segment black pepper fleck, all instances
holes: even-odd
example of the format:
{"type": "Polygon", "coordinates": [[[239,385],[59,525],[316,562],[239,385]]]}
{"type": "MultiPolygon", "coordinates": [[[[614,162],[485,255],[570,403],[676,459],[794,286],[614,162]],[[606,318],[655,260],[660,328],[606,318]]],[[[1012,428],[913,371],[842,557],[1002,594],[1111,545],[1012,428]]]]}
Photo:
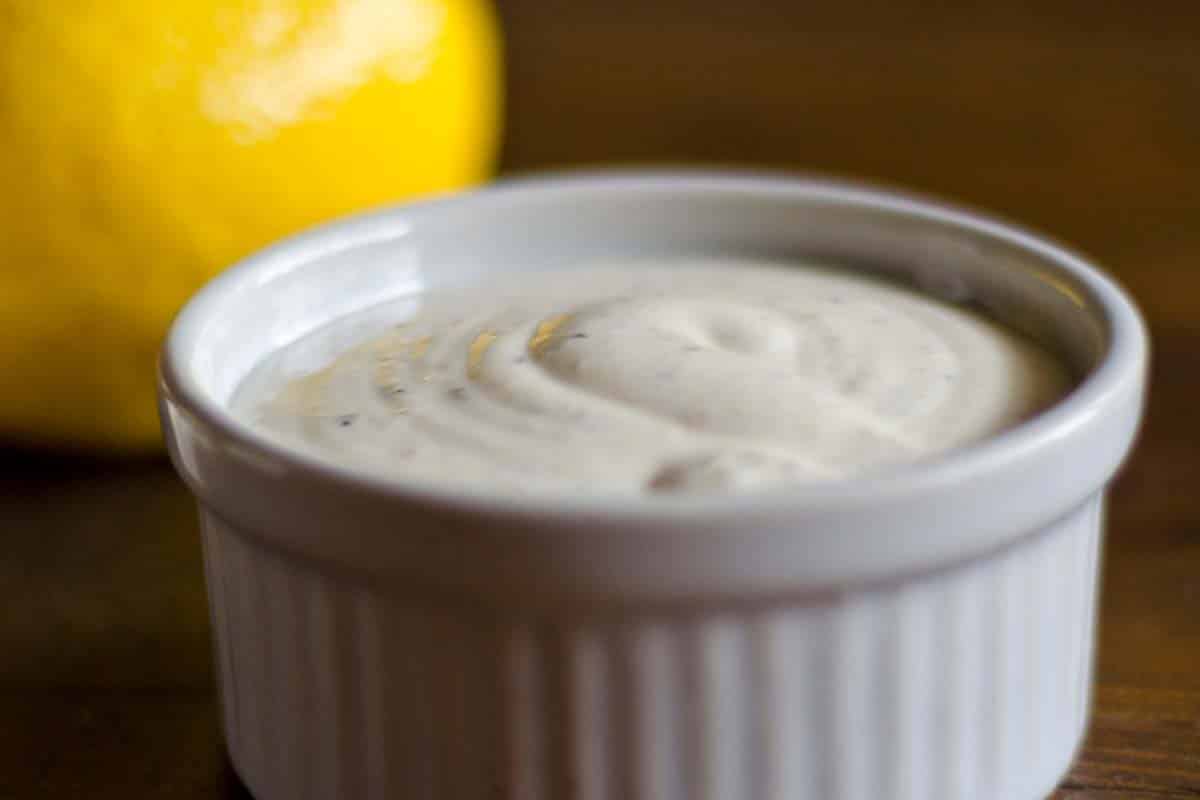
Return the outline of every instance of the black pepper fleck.
{"type": "Polygon", "coordinates": [[[341,427],[349,427],[357,420],[358,414],[347,414],[337,417],[337,424],[341,427]]]}

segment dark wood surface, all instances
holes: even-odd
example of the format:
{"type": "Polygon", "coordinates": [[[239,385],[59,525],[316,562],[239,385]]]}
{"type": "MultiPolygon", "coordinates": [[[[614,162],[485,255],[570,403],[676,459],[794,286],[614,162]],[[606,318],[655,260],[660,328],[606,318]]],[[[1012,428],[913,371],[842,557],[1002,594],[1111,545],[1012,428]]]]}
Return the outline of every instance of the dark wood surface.
{"type": "MultiPolygon", "coordinates": [[[[1088,742],[1057,799],[1200,798],[1200,271],[1200,19],[1187,3],[1118,4],[1057,0],[1026,9],[999,3],[959,4],[953,12],[922,4],[854,3],[833,9],[782,1],[663,0],[652,4],[510,0],[502,6],[509,37],[509,135],[503,160],[507,170],[618,162],[705,162],[819,170],[903,184],[1000,212],[1047,231],[1093,254],[1133,290],[1150,318],[1155,347],[1151,404],[1142,442],[1113,492],[1105,570],[1096,703],[1088,742]]],[[[191,499],[162,461],[119,462],[15,450],[0,459],[0,798],[247,798],[224,760],[217,726],[203,582],[191,499]]]]}

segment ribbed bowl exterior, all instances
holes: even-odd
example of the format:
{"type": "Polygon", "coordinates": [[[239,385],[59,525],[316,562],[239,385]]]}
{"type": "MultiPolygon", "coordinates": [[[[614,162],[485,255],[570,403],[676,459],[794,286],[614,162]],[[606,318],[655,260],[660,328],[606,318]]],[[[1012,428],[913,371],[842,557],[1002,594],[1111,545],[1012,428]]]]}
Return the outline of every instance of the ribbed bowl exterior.
{"type": "Polygon", "coordinates": [[[379,580],[367,581],[284,557],[202,509],[205,552],[227,744],[236,768],[258,800],[733,800],[1023,800],[1046,796],[1066,771],[1084,733],[1089,702],[1103,499],[1100,495],[1004,550],[949,569],[869,587],[815,596],[639,609],[634,603],[608,615],[594,611],[525,618],[519,612],[415,595],[379,580]]]}

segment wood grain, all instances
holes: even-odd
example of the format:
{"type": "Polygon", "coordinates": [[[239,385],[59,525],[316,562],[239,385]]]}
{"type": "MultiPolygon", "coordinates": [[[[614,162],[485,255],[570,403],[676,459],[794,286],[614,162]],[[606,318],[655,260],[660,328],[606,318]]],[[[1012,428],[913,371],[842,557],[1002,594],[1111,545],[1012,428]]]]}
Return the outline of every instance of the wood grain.
{"type": "MultiPolygon", "coordinates": [[[[1200,375],[1200,41],[1200,13],[1194,3],[1119,4],[1061,0],[1039,3],[798,3],[781,0],[660,0],[654,3],[502,1],[509,46],[507,173],[557,166],[657,162],[738,164],[839,173],[906,185],[997,211],[1052,233],[1094,255],[1132,289],[1150,318],[1155,345],[1151,401],[1143,438],[1112,494],[1094,713],[1088,741],[1056,800],[1200,798],[1200,375]]],[[[129,463],[11,450],[0,455],[0,522],[6,550],[0,561],[0,798],[248,798],[223,759],[212,690],[207,616],[192,502],[164,462],[129,463]]]]}

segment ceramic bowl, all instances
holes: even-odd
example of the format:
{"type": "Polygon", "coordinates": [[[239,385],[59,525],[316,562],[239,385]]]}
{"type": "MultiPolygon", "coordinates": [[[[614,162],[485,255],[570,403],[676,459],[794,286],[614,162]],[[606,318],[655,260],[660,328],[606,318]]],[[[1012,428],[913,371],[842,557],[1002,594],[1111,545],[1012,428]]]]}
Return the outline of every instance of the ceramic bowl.
{"type": "Polygon", "coordinates": [[[974,213],[907,195],[825,180],[741,174],[619,172],[529,179],[351,218],[290,239],[231,268],[192,298],[170,331],[161,363],[161,410],[172,459],[199,501],[226,742],[235,768],[259,800],[420,798],[470,800],[1023,800],[1047,795],[1068,768],[1088,721],[1105,491],[1132,444],[1142,408],[1148,342],[1138,313],[1122,291],[1084,259],[1038,236],[974,213]],[[1079,382],[1060,403],[1016,428],[943,457],[864,477],[746,494],[675,497],[518,496],[418,481],[393,481],[291,450],[230,415],[229,399],[243,377],[267,355],[338,318],[363,311],[362,337],[371,333],[370,307],[438,287],[575,267],[599,258],[656,253],[815,258],[885,275],[952,302],[964,303],[1042,342],[1073,368],[1079,382]]]}

